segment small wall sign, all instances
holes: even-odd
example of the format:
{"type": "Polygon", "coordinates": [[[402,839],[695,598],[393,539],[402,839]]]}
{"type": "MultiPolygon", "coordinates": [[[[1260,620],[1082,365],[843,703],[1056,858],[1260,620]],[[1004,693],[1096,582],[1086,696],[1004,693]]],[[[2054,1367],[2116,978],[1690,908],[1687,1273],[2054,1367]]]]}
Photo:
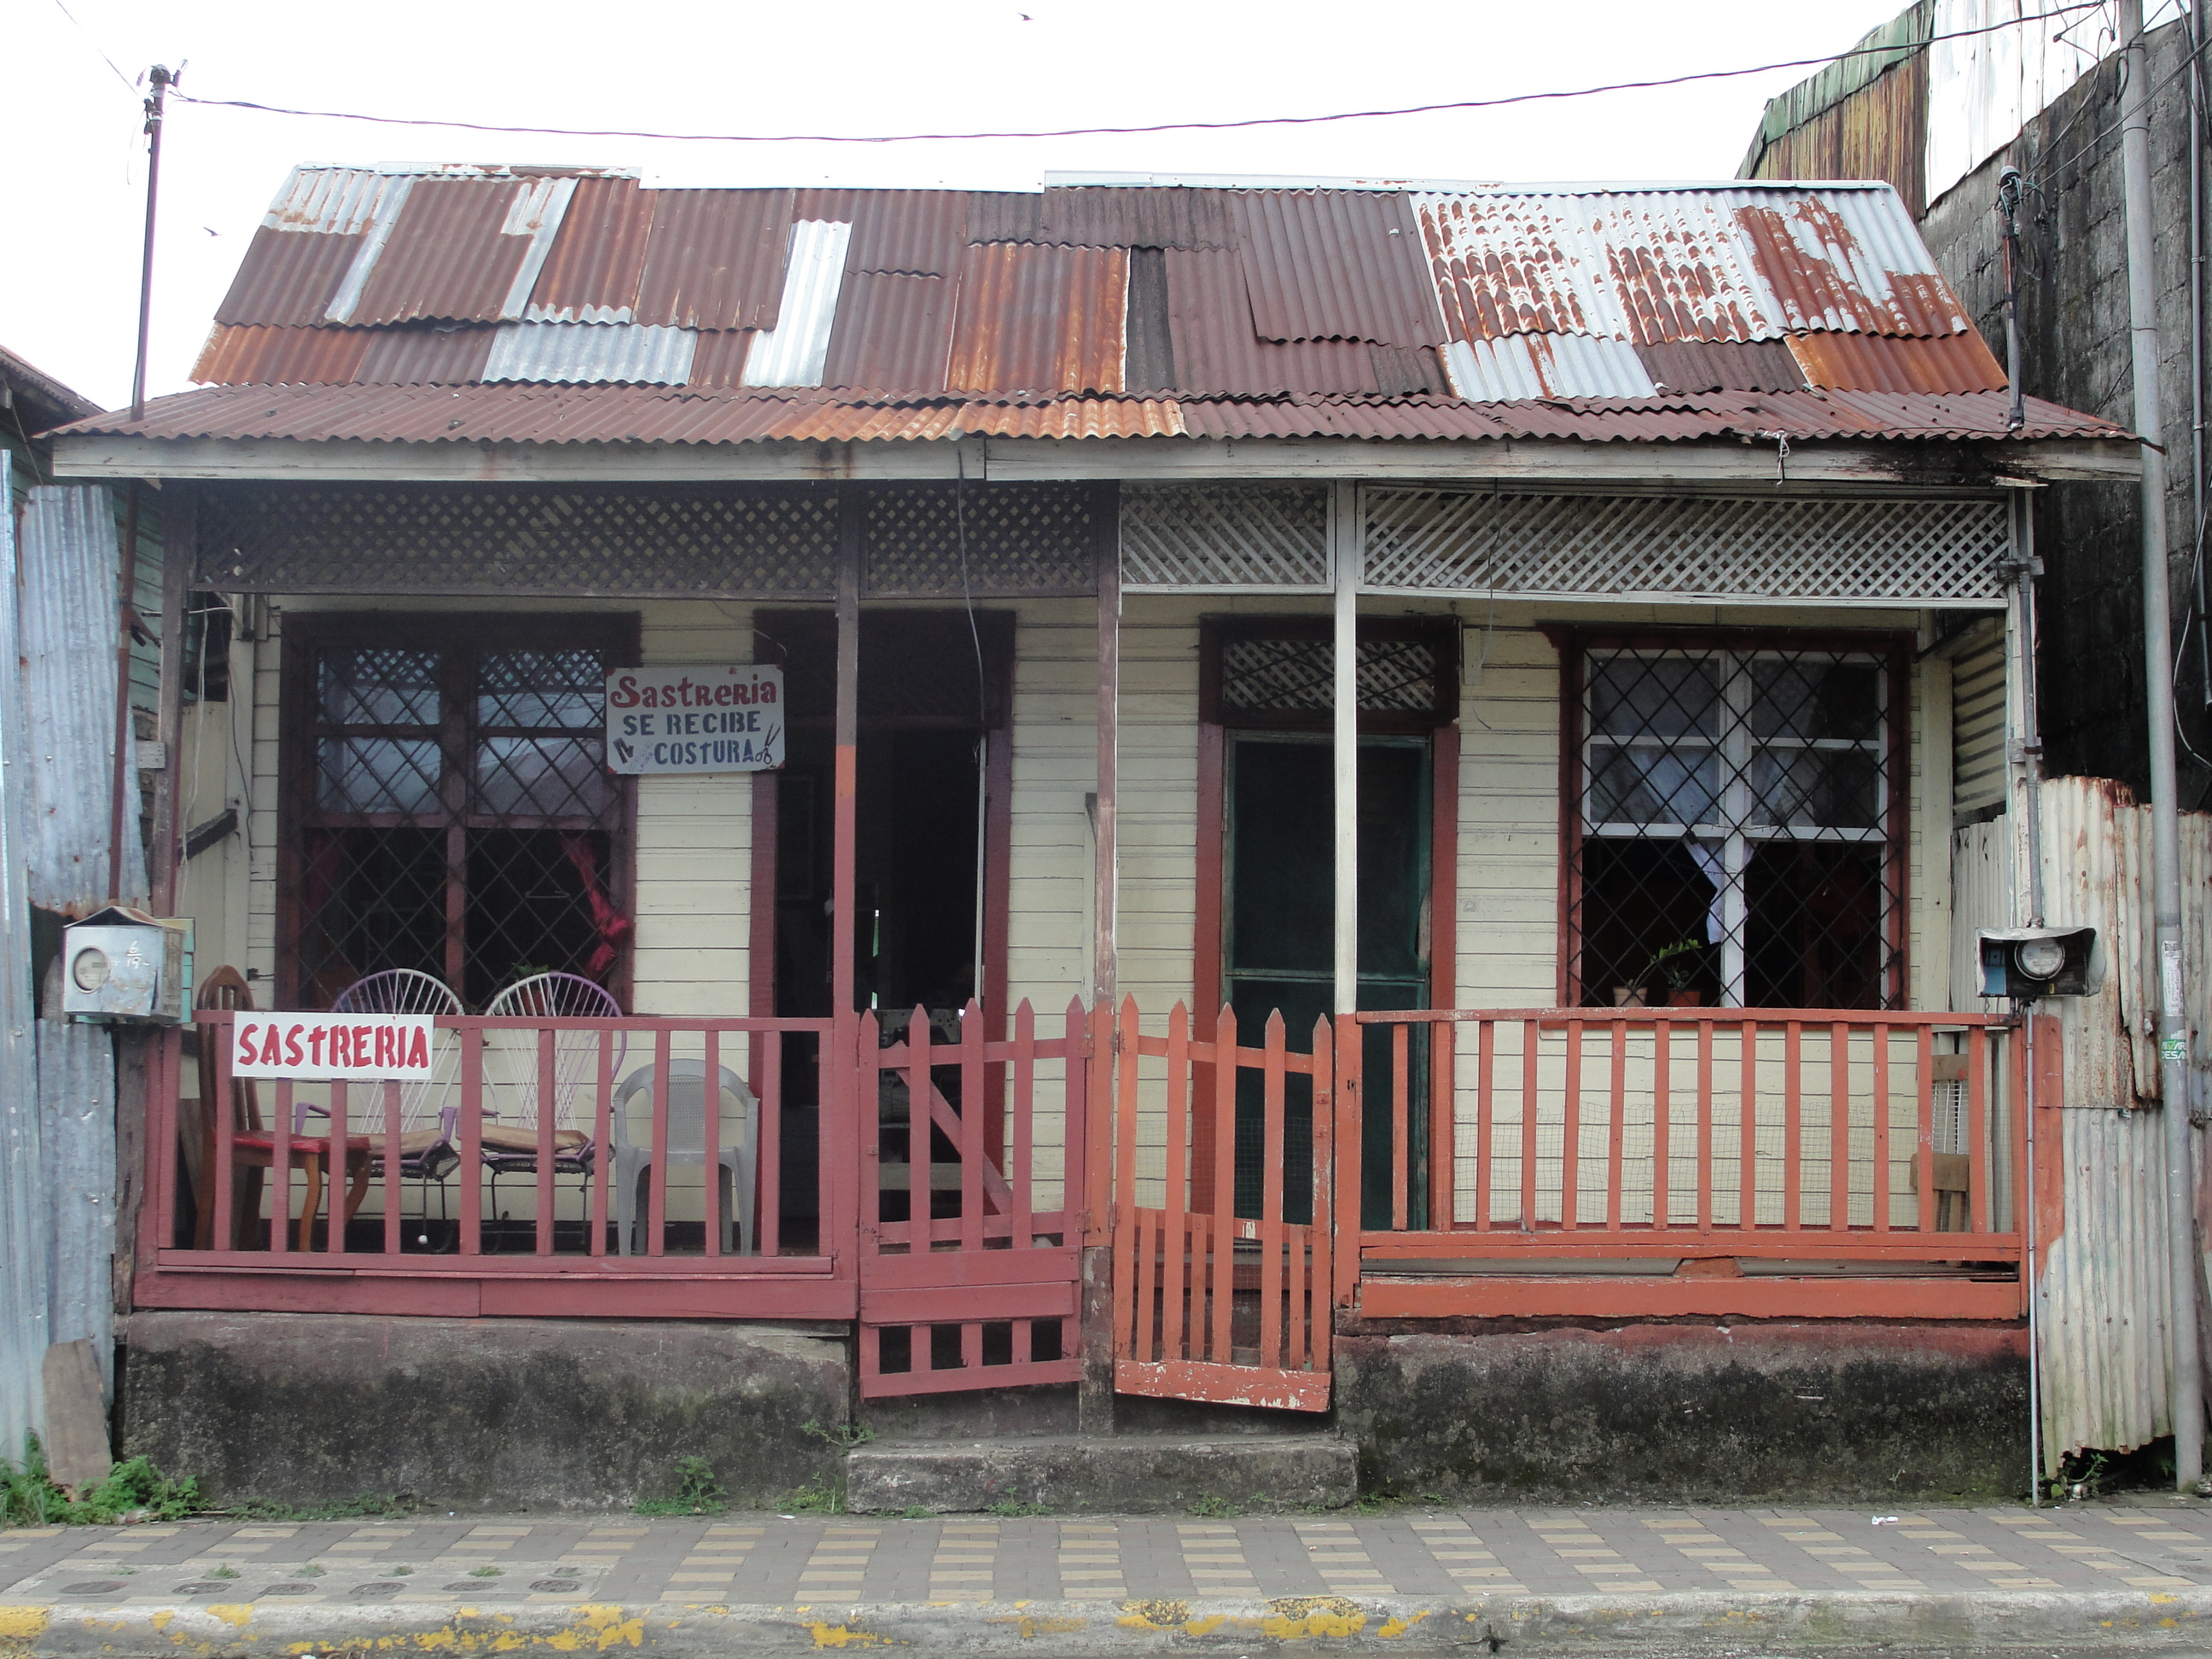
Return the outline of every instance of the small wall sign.
{"type": "Polygon", "coordinates": [[[434,1019],[428,1016],[240,1012],[233,1020],[233,1076],[257,1079],[362,1080],[430,1079],[434,1074],[434,1019]]]}
{"type": "Polygon", "coordinates": [[[609,672],[605,686],[606,753],[609,768],[617,774],[708,774],[775,769],[784,763],[785,732],[782,670],[775,666],[727,665],[714,666],[623,668],[609,672]]]}

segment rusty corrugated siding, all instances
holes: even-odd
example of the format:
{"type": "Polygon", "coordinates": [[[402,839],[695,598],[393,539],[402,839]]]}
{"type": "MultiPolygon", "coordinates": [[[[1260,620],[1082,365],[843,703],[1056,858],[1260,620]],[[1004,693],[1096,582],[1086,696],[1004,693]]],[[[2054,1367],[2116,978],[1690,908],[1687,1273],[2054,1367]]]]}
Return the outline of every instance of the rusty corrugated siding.
{"type": "Polygon", "coordinates": [[[365,384],[453,385],[473,383],[483,377],[495,330],[488,326],[422,325],[374,331],[357,379],[365,384]]]}
{"type": "Polygon", "coordinates": [[[379,337],[368,331],[328,327],[325,328],[217,325],[190,374],[193,381],[210,384],[339,384],[359,380],[364,356],[379,337]]]}
{"type": "Polygon", "coordinates": [[[301,327],[324,321],[326,308],[362,246],[364,236],[277,230],[264,227],[257,229],[237,274],[216,313],[216,323],[301,327]]]}
{"type": "Polygon", "coordinates": [[[502,233],[511,208],[525,185],[517,180],[429,179],[419,181],[409,196],[362,289],[361,301],[344,321],[361,327],[418,320],[481,321],[495,319],[528,252],[528,239],[502,233]]]}
{"type": "Polygon", "coordinates": [[[1753,176],[1764,179],[1881,179],[1897,190],[1905,209],[1917,222],[1923,216],[1928,76],[1925,52],[1916,50],[1910,58],[1800,125],[1783,132],[1764,148],[1753,176]]]}
{"type": "Polygon", "coordinates": [[[635,321],[707,330],[774,328],[778,315],[787,246],[793,216],[792,191],[670,190],[658,191],[638,289],[635,321]]]}
{"type": "Polygon", "coordinates": [[[854,271],[847,276],[823,377],[824,386],[912,392],[943,392],[952,341],[956,283],[947,276],[854,271]]]}
{"type": "Polygon", "coordinates": [[[1236,196],[1233,209],[1255,325],[1259,337],[1268,340],[1357,339],[1402,347],[1441,343],[1445,337],[1422,250],[1421,230],[1402,191],[1247,191],[1236,196]]]}
{"type": "Polygon", "coordinates": [[[962,252],[968,241],[972,194],[965,191],[859,191],[841,192],[844,201],[812,204],[811,198],[829,192],[802,192],[799,216],[847,220],[854,228],[847,259],[848,270],[855,273],[951,276],[957,271],[962,252]]]}
{"type": "Polygon", "coordinates": [[[1685,341],[1638,345],[1636,350],[1656,389],[1662,392],[1701,392],[1726,390],[1763,391],[1795,391],[1806,386],[1808,378],[1785,341],[1729,342],[1685,341]]]}
{"type": "Polygon", "coordinates": [[[1188,249],[1230,248],[1238,244],[1231,204],[1239,192],[1219,189],[1054,186],[1036,194],[994,194],[975,197],[975,240],[1034,242],[1068,246],[1127,246],[1188,249]]]}
{"type": "Polygon", "coordinates": [[[1124,388],[1124,318],[1127,286],[1127,255],[1124,250],[1003,243],[971,246],[963,255],[945,384],[949,389],[1064,392],[1119,392],[1124,388]]]}
{"type": "Polygon", "coordinates": [[[2002,390],[2007,384],[2005,373],[1978,331],[1970,329],[1959,333],[1929,337],[1911,337],[1830,331],[1791,336],[1785,343],[1810,385],[1842,390],[1938,393],[2002,390]]]}
{"type": "Polygon", "coordinates": [[[1176,389],[1194,393],[1263,392],[1374,393],[1383,391],[1367,341],[1330,338],[1285,343],[1260,339],[1254,331],[1243,262],[1237,252],[1170,250],[1164,252],[1169,327],[1176,389]]]}
{"type": "Polygon", "coordinates": [[[645,191],[631,179],[588,179],[579,181],[564,220],[535,285],[526,316],[530,320],[618,322],[633,320],[654,204],[660,193],[645,191]]]}

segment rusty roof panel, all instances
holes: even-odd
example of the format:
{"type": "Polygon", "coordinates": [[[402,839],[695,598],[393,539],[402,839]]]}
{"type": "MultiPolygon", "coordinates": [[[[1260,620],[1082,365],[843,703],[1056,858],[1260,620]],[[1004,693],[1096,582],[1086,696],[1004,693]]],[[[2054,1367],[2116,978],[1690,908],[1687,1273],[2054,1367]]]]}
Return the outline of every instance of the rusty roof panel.
{"type": "Polygon", "coordinates": [[[967,240],[972,197],[969,192],[945,191],[851,191],[841,211],[801,210],[801,216],[847,220],[854,226],[846,267],[854,272],[945,276],[956,274],[967,240]]]}
{"type": "Polygon", "coordinates": [[[1936,393],[2000,391],[2007,386],[2005,372],[1978,331],[1970,329],[1957,334],[1923,338],[1835,332],[1814,332],[1793,336],[1785,343],[1808,385],[1854,391],[1936,393]]]}
{"type": "Polygon", "coordinates": [[[360,326],[420,320],[495,320],[529,252],[532,238],[505,234],[510,210],[526,186],[515,180],[421,179],[410,193],[363,287],[359,304],[343,320],[360,326]]]}
{"type": "Polygon", "coordinates": [[[787,190],[668,190],[654,192],[657,198],[643,264],[635,321],[708,330],[774,328],[777,319],[787,240],[793,217],[793,192],[787,190]]]}
{"type": "Polygon", "coordinates": [[[751,343],[759,337],[757,331],[726,330],[702,331],[698,334],[689,385],[695,387],[723,389],[740,387],[744,383],[744,368],[751,343]]]}
{"type": "Polygon", "coordinates": [[[1726,390],[1789,391],[1802,388],[1807,378],[1786,342],[1686,341],[1638,345],[1635,350],[1659,392],[1701,392],[1726,390]]]}
{"type": "Polygon", "coordinates": [[[1403,193],[1331,191],[1254,191],[1238,193],[1234,207],[1252,312],[1259,337],[1270,340],[1357,339],[1401,346],[1440,343],[1445,337],[1421,246],[1420,228],[1403,193]]]}
{"type": "Polygon", "coordinates": [[[1525,333],[1468,342],[1451,341],[1443,349],[1444,362],[1454,389],[1462,398],[1480,403],[1551,399],[1598,398],[1641,400],[1655,397],[1655,389],[1633,346],[1606,337],[1563,333],[1525,333]]]}
{"type": "Polygon", "coordinates": [[[1650,442],[1731,439],[1771,443],[1778,432],[1792,439],[2002,441],[2124,437],[2117,426],[2035,398],[2027,399],[2024,427],[2008,433],[2004,393],[1725,392],[1656,399],[1474,404],[1439,398],[1179,398],[945,397],[860,401],[824,391],[706,392],[696,387],[486,386],[217,386],[154,400],[143,423],[131,423],[126,411],[91,416],[59,429],[63,434],[129,434],[159,439],[295,439],[299,441],[732,443],[787,437],[823,441],[979,433],[1012,436],[1187,435],[1208,438],[1534,439],[1650,442]]]}
{"type": "Polygon", "coordinates": [[[218,324],[304,326],[324,321],[325,310],[362,246],[363,235],[273,229],[265,226],[256,230],[237,273],[214,318],[218,324]]]}
{"type": "Polygon", "coordinates": [[[1127,251],[998,243],[969,246],[963,256],[946,384],[949,388],[1041,392],[1121,392],[1125,385],[1125,318],[1128,265],[1127,251]]]}
{"type": "Polygon", "coordinates": [[[956,283],[950,277],[854,271],[847,275],[822,380],[823,386],[912,392],[933,392],[944,391],[951,342],[956,283]]]}
{"type": "Polygon", "coordinates": [[[357,377],[363,383],[404,385],[464,385],[483,380],[496,328],[481,325],[420,325],[368,331],[369,343],[357,377]]]}
{"type": "Polygon", "coordinates": [[[497,326],[481,377],[487,381],[684,385],[690,376],[697,337],[692,331],[635,324],[520,323],[497,326]]]}
{"type": "Polygon", "coordinates": [[[1168,313],[1176,389],[1198,394],[1244,392],[1376,392],[1382,390],[1369,345],[1364,341],[1329,339],[1284,342],[1261,339],[1255,335],[1243,264],[1236,251],[1170,251],[1165,252],[1168,313]]]}
{"type": "Polygon", "coordinates": [[[212,332],[191,374],[192,380],[207,384],[340,384],[358,380],[364,354],[373,337],[368,331],[325,327],[280,327],[218,324],[212,332]]]}
{"type": "Polygon", "coordinates": [[[642,191],[634,179],[590,179],[579,181],[563,221],[532,291],[524,320],[617,323],[632,321],[654,204],[661,192],[642,191]]]}

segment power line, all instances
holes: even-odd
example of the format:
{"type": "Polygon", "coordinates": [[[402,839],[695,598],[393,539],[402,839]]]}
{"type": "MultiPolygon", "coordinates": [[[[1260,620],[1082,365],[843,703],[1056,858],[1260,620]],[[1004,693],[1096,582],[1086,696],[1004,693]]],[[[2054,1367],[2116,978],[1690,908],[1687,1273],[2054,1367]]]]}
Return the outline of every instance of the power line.
{"type": "Polygon", "coordinates": [[[1650,80],[1384,109],[1215,121],[1183,121],[1132,125],[1099,125],[1044,131],[951,132],[860,136],[848,134],[712,134],[518,125],[297,108],[243,100],[204,98],[173,90],[170,96],[181,102],[283,115],[414,128],[439,128],[492,134],[679,143],[890,144],[933,142],[974,142],[1144,135],[1184,131],[1214,131],[1317,125],[1433,113],[1499,108],[1538,102],[1567,100],[1619,92],[1661,89],[1803,68],[1820,67],[1856,57],[1904,55],[1937,41],[1973,37],[2100,9],[2106,0],[2080,0],[2047,11],[1892,46],[1855,48],[1839,54],[1650,80]]]}
{"type": "Polygon", "coordinates": [[[106,52],[63,0],[54,0],[57,8],[69,22],[85,38],[87,43],[109,68],[127,91],[136,94],[137,86],[106,52]]]}

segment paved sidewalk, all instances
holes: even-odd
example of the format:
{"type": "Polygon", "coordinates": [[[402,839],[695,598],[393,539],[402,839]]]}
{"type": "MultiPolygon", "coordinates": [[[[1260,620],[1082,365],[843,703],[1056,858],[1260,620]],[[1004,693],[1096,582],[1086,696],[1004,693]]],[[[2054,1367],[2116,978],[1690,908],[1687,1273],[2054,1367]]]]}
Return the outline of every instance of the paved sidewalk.
{"type": "Polygon", "coordinates": [[[2055,1509],[1637,1509],[1610,1506],[1231,1517],[989,1516],[459,1517],[277,1524],[216,1522],[0,1532],[0,1654],[276,1651],[366,1644],[463,1651],[544,1644],[570,1650],[634,1645],[705,1651],[957,1643],[970,1652],[1102,1653],[1196,1644],[1244,1650],[1307,1638],[1419,1650],[1571,1638],[1576,1645],[1722,1643],[2107,1644],[2133,1631],[2195,1643],[2212,1636],[2212,1505],[2156,1498],[2055,1509]]]}

